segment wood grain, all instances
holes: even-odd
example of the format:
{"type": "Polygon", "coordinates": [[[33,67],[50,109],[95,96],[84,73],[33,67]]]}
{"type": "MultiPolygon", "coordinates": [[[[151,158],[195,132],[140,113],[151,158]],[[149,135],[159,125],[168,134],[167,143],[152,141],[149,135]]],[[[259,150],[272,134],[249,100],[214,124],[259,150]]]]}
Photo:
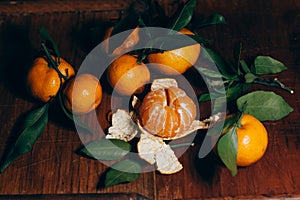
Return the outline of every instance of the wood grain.
{"type": "MultiPolygon", "coordinates": [[[[189,148],[180,159],[184,166],[182,171],[173,175],[162,175],[156,172],[143,173],[137,181],[108,188],[96,189],[107,167],[100,162],[76,155],[76,150],[81,147],[82,143],[70,121],[62,115],[55,106],[50,111],[50,121],[46,129],[35,145],[33,151],[24,155],[9,167],[0,177],[0,199],[126,199],[216,199],[282,197],[300,197],[300,174],[299,170],[300,156],[299,114],[300,108],[299,92],[300,36],[300,4],[297,0],[275,1],[236,1],[198,0],[195,15],[196,20],[201,16],[208,16],[215,13],[221,13],[225,18],[228,24],[196,30],[200,35],[212,39],[210,46],[226,57],[231,58],[233,46],[239,42],[243,43],[242,57],[247,58],[259,55],[268,55],[282,61],[288,67],[288,71],[278,74],[278,78],[288,86],[295,90],[295,94],[292,95],[280,90],[256,86],[251,89],[265,89],[274,91],[283,96],[288,103],[294,108],[294,112],[280,121],[264,123],[269,133],[269,145],[266,153],[262,160],[250,167],[240,169],[234,178],[213,153],[202,159],[197,158],[199,145],[189,148]]],[[[88,27],[119,20],[120,15],[129,5],[131,1],[94,1],[77,1],[73,3],[69,1],[52,1],[48,10],[46,1],[25,2],[21,1],[0,3],[0,151],[2,156],[6,148],[17,136],[18,123],[24,114],[35,105],[34,101],[29,97],[24,87],[24,72],[39,47],[40,39],[38,33],[39,27],[43,25],[49,31],[61,50],[62,56],[78,69],[86,55],[92,47],[83,41],[88,41],[86,31],[88,27]]],[[[102,128],[107,128],[109,124],[106,119],[106,115],[109,110],[110,94],[105,91],[103,102],[98,109],[99,118],[102,128]]],[[[176,5],[169,0],[159,1],[169,16],[174,12],[176,5]]]]}

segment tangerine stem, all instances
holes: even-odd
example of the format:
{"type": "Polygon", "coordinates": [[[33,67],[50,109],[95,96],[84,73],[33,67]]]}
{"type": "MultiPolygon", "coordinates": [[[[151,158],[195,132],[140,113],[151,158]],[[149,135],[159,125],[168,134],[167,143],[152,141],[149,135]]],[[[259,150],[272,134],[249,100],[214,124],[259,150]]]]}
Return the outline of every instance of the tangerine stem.
{"type": "Polygon", "coordinates": [[[276,78],[272,79],[274,80],[269,80],[261,78],[254,80],[253,83],[258,84],[260,84],[266,86],[274,87],[282,89],[292,94],[295,92],[291,89],[287,87],[276,78]]]}
{"type": "Polygon", "coordinates": [[[41,45],[44,51],[47,58],[48,58],[50,62],[50,66],[55,69],[58,74],[61,80],[62,77],[65,81],[66,79],[67,81],[68,77],[64,75],[59,71],[58,67],[59,63],[58,63],[55,61],[54,61],[49,52],[45,44],[43,42],[41,45]]]}
{"type": "Polygon", "coordinates": [[[194,144],[195,143],[182,143],[180,144],[171,144],[170,147],[173,148],[186,147],[192,146],[193,148],[194,144]]]}

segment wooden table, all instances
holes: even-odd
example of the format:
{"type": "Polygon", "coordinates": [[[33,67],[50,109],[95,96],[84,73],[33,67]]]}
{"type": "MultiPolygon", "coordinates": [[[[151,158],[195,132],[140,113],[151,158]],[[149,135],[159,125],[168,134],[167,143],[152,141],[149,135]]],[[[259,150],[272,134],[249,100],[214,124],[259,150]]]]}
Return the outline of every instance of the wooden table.
{"type": "MultiPolygon", "coordinates": [[[[212,39],[211,46],[226,57],[232,58],[232,50],[235,43],[243,42],[243,57],[253,57],[257,55],[269,55],[281,61],[287,66],[288,70],[278,75],[279,79],[296,92],[292,95],[276,89],[262,88],[280,93],[294,109],[293,113],[280,121],[264,123],[269,133],[269,145],[266,153],[262,160],[250,167],[240,168],[236,176],[232,177],[230,173],[216,158],[213,153],[201,160],[197,159],[197,147],[191,147],[180,159],[184,167],[182,171],[173,175],[162,175],[156,172],[142,173],[138,180],[132,183],[119,185],[104,189],[96,189],[100,176],[108,168],[99,162],[80,156],[74,152],[82,145],[80,139],[66,118],[62,117],[55,110],[51,110],[50,120],[43,134],[36,143],[32,152],[25,154],[9,167],[0,177],[0,199],[108,199],[215,199],[285,197],[300,197],[300,161],[299,108],[300,100],[299,96],[300,34],[300,2],[296,0],[276,1],[254,1],[250,0],[240,1],[221,1],[199,0],[195,16],[203,15],[208,16],[215,13],[221,13],[225,18],[228,24],[207,28],[199,31],[200,35],[212,39]]],[[[88,52],[89,46],[85,44],[84,35],[86,28],[101,22],[117,21],[121,14],[130,4],[130,0],[110,1],[68,1],[54,1],[49,5],[44,1],[25,2],[20,1],[0,2],[0,65],[1,69],[0,98],[0,151],[2,155],[7,145],[17,136],[18,121],[22,115],[33,107],[34,103],[28,96],[24,89],[24,76],[23,72],[27,63],[31,60],[34,50],[39,48],[40,37],[38,31],[41,25],[45,26],[57,43],[64,58],[78,68],[88,52]]],[[[158,0],[169,16],[174,10],[175,5],[166,0],[158,0]]],[[[111,98],[108,94],[104,94],[104,99],[99,109],[103,115],[107,112],[105,103],[111,98]]],[[[103,126],[108,126],[108,122],[103,117],[103,126]]]]}

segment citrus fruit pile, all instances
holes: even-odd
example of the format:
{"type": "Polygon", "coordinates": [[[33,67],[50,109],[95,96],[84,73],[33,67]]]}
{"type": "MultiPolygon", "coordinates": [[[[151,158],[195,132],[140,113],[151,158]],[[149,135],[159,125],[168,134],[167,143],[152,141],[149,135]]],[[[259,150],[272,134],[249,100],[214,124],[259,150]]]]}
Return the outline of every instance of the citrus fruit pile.
{"type": "MultiPolygon", "coordinates": [[[[111,86],[118,94],[130,96],[141,92],[146,84],[150,82],[151,74],[148,66],[167,77],[185,73],[196,63],[200,54],[200,44],[196,44],[168,51],[151,53],[146,56],[146,64],[136,55],[125,54],[118,57],[111,63],[107,70],[107,79],[111,86]]],[[[138,124],[141,130],[157,137],[164,139],[174,139],[179,137],[192,128],[194,122],[197,114],[195,102],[180,88],[167,84],[162,88],[154,89],[148,92],[140,103],[139,107],[136,111],[139,118],[138,124]]],[[[237,136],[236,161],[236,166],[248,166],[256,162],[262,158],[267,148],[268,140],[267,132],[262,123],[253,116],[247,114],[243,114],[240,120],[240,124],[234,131],[237,136]]],[[[127,51],[132,49],[139,39],[138,31],[137,27],[113,54],[119,54],[125,46],[127,51]]],[[[113,125],[107,139],[122,139],[135,137],[124,133],[123,138],[118,131],[118,136],[114,135],[114,129],[121,130],[115,125],[113,125]]],[[[190,30],[184,28],[179,31],[179,34],[195,35],[190,30]]],[[[143,142],[138,145],[140,150],[144,149],[141,145],[143,142]]],[[[165,173],[175,173],[175,171],[168,171],[165,173]]],[[[155,140],[155,137],[151,137],[151,140],[155,140]]],[[[112,30],[110,27],[109,32],[111,34],[112,30]]],[[[109,41],[109,36],[105,38],[109,41]]]]}
{"type": "Polygon", "coordinates": [[[27,77],[27,86],[28,90],[33,97],[45,103],[49,102],[55,98],[60,90],[64,87],[63,94],[63,101],[67,109],[71,112],[75,114],[82,114],[87,113],[91,111],[101,104],[102,96],[102,88],[98,78],[91,74],[81,74],[75,77],[75,71],[73,67],[62,58],[60,58],[58,63],[57,58],[56,59],[54,56],[51,57],[57,65],[57,69],[51,65],[51,63],[44,57],[39,57],[35,59],[32,66],[29,70],[27,77]]]}
{"type": "MultiPolygon", "coordinates": [[[[159,51],[153,46],[137,50],[133,50],[140,42],[141,26],[147,28],[141,14],[133,17],[138,20],[133,29],[121,26],[132,20],[125,18],[116,25],[108,28],[101,46],[108,58],[114,58],[105,71],[107,80],[113,95],[115,93],[121,97],[132,97],[132,108],[129,112],[119,109],[112,114],[111,125],[106,136],[90,145],[96,147],[95,157],[88,148],[80,152],[97,159],[120,161],[115,164],[122,169],[133,168],[140,170],[141,166],[128,158],[124,158],[132,149],[137,150],[140,158],[152,165],[156,164],[156,169],[163,174],[171,174],[179,172],[183,167],[176,156],[169,142],[186,136],[200,129],[209,129],[221,121],[225,123],[223,128],[212,136],[218,136],[216,153],[233,175],[237,174],[237,166],[245,167],[251,165],[261,159],[267,150],[268,140],[267,130],[261,122],[267,120],[278,120],[288,115],[293,110],[280,96],[270,92],[261,91],[244,94],[252,83],[276,87],[293,93],[293,91],[282,84],[278,79],[266,80],[261,75],[278,73],[287,69],[282,63],[268,56],[259,56],[255,58],[254,63],[248,66],[247,62],[241,59],[241,44],[237,49],[234,56],[236,60],[229,62],[202,43],[203,39],[187,28],[193,25],[190,23],[197,0],[189,0],[183,6],[181,11],[174,14],[165,28],[169,30],[168,35],[161,38],[148,37],[150,44],[158,41],[162,46],[167,37],[172,37],[176,43],[174,48],[159,51]],[[209,93],[201,94],[200,98],[195,101],[183,89],[179,87],[175,77],[184,76],[193,66],[206,81],[217,87],[209,93]],[[202,121],[197,119],[198,115],[198,103],[210,100],[218,106],[225,106],[230,103],[235,109],[217,113],[202,121]],[[129,34],[119,45],[110,49],[113,37],[119,30],[129,30],[129,34]],[[197,38],[196,43],[176,46],[178,38],[185,35],[191,38],[197,38]],[[196,65],[201,56],[216,66],[216,71],[196,65]],[[152,73],[159,73],[163,78],[152,80],[152,73]],[[222,97],[218,96],[223,88],[226,92],[222,97]],[[120,145],[125,148],[117,148],[111,143],[120,145]],[[114,152],[107,152],[107,147],[112,148],[114,152]],[[139,134],[138,141],[132,140],[139,134]],[[177,35],[169,33],[178,31],[177,35]],[[151,84],[151,88],[145,87],[151,84]],[[136,145],[133,149],[130,145],[136,145]]],[[[11,146],[10,153],[0,167],[1,172],[18,157],[32,149],[34,143],[43,132],[48,122],[48,107],[57,99],[66,115],[76,123],[76,115],[84,116],[98,108],[104,95],[100,78],[91,73],[78,74],[70,64],[61,57],[57,47],[53,40],[45,30],[41,28],[40,32],[43,39],[50,43],[51,54],[44,42],[42,45],[45,55],[35,59],[27,74],[26,85],[31,96],[45,104],[34,110],[25,118],[23,129],[15,145],[11,146]]],[[[137,172],[126,174],[117,170],[111,170],[106,173],[107,187],[115,184],[133,181],[139,176],[137,172]],[[109,181],[108,176],[114,181],[109,181]]],[[[203,26],[226,23],[221,15],[216,15],[207,21],[202,19],[203,26]]]]}

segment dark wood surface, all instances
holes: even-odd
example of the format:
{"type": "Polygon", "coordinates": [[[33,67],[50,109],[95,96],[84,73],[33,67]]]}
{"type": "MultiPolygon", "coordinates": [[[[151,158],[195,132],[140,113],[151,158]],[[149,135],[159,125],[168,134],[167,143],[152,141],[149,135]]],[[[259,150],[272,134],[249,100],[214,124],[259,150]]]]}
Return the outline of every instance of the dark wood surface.
{"type": "MultiPolygon", "coordinates": [[[[256,89],[263,89],[272,90],[282,95],[290,105],[294,108],[294,112],[280,121],[264,123],[269,133],[269,145],[266,153],[262,160],[250,167],[240,168],[236,176],[232,177],[230,173],[216,158],[213,153],[201,160],[196,159],[198,147],[192,147],[179,158],[184,167],[182,171],[173,175],[162,175],[156,172],[142,173],[137,181],[104,189],[96,189],[102,173],[108,168],[100,162],[82,157],[75,153],[82,144],[78,136],[66,118],[59,116],[55,109],[51,109],[50,120],[43,134],[36,143],[32,152],[25,154],[9,167],[0,177],[0,199],[108,199],[158,199],[249,198],[284,197],[300,197],[300,170],[299,99],[300,31],[300,2],[296,0],[276,1],[257,1],[247,0],[243,1],[199,0],[195,16],[208,16],[215,13],[221,13],[225,18],[228,24],[199,30],[199,34],[212,39],[211,46],[223,55],[231,59],[233,46],[238,42],[242,42],[244,47],[242,54],[244,58],[253,57],[257,55],[269,55],[281,61],[288,67],[288,71],[278,74],[278,78],[288,86],[294,89],[296,93],[292,95],[280,90],[256,86],[256,89]]],[[[94,1],[53,1],[49,7],[46,1],[31,1],[0,2],[0,9],[0,95],[0,151],[2,156],[8,144],[15,139],[18,122],[25,112],[29,111],[35,104],[24,90],[23,73],[27,65],[34,55],[35,50],[39,48],[40,37],[38,31],[41,25],[45,26],[57,43],[64,58],[78,68],[88,52],[90,47],[84,39],[86,27],[104,22],[117,21],[121,13],[131,4],[129,0],[113,1],[94,1]]],[[[100,121],[104,128],[108,126],[105,116],[108,111],[109,94],[104,93],[103,101],[99,109],[100,121]]],[[[173,13],[177,5],[165,0],[159,1],[169,15],[173,13]]]]}

